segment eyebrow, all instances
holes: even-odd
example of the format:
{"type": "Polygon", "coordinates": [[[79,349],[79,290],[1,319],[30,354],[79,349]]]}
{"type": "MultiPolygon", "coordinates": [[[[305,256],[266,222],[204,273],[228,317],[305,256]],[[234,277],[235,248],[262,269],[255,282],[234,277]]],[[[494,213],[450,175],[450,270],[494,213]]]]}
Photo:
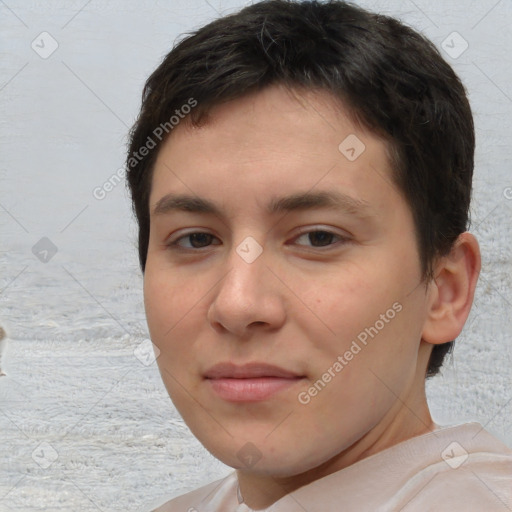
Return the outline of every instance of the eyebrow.
{"type": "MultiPolygon", "coordinates": [[[[295,211],[303,211],[324,208],[334,209],[344,211],[357,217],[364,218],[372,217],[373,210],[368,202],[342,193],[330,191],[296,193],[287,196],[271,198],[266,207],[267,214],[274,215],[280,213],[295,211]]],[[[167,194],[158,201],[153,210],[153,215],[158,216],[177,211],[216,215],[222,216],[221,208],[208,199],[186,194],[167,194]]]]}

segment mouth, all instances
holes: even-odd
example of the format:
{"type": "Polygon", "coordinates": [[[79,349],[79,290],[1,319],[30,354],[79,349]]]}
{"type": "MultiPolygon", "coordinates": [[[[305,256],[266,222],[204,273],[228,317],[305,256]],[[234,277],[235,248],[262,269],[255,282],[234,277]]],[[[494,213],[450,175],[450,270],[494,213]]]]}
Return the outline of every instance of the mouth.
{"type": "Polygon", "coordinates": [[[214,393],[222,399],[231,402],[253,402],[265,400],[295,385],[306,377],[280,367],[263,363],[251,363],[240,366],[230,363],[221,363],[212,367],[204,373],[204,378],[214,393]]]}

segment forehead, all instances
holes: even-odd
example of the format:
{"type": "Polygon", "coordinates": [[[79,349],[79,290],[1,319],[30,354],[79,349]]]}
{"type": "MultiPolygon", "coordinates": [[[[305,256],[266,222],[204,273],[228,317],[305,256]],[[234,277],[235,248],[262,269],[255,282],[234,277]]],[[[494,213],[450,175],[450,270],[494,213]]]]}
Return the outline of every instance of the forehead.
{"type": "Polygon", "coordinates": [[[155,165],[150,201],[152,211],[166,193],[176,192],[207,197],[222,196],[226,202],[241,201],[248,205],[249,198],[267,208],[269,199],[287,190],[292,194],[318,190],[336,191],[352,197],[355,201],[370,203],[377,207],[386,194],[398,194],[391,180],[391,170],[385,141],[353,121],[341,104],[326,91],[291,91],[283,86],[277,85],[232,101],[213,107],[208,114],[206,123],[197,128],[186,120],[175,128],[160,150],[155,165]]]}

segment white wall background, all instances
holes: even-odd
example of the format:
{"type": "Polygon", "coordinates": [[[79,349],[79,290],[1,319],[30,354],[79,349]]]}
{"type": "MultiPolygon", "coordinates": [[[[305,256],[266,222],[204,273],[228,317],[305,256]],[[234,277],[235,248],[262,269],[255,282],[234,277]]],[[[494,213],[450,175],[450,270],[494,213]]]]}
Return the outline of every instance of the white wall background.
{"type": "MultiPolygon", "coordinates": [[[[127,130],[137,115],[143,83],[180,34],[248,3],[240,0],[118,0],[108,1],[4,0],[0,2],[0,318],[12,333],[6,368],[8,375],[0,380],[0,510],[142,510],[228,473],[230,469],[212,458],[190,434],[165,393],[156,365],[146,365],[142,354],[147,334],[142,303],[142,284],[136,258],[136,231],[123,183],[98,201],[92,193],[123,166],[127,130]],[[46,264],[33,254],[33,246],[46,236],[57,250],[54,256],[47,242],[39,242],[48,251],[46,264]],[[59,47],[47,57],[54,43],[59,47]]],[[[428,396],[435,421],[442,424],[477,421],[512,447],[511,304],[512,162],[512,2],[508,0],[363,0],[359,5],[398,17],[422,31],[439,46],[455,30],[469,44],[465,52],[453,59],[464,43],[456,37],[451,55],[446,55],[467,86],[475,117],[478,144],[471,229],[481,242],[483,268],[473,312],[442,375],[428,383],[428,396]]]]}

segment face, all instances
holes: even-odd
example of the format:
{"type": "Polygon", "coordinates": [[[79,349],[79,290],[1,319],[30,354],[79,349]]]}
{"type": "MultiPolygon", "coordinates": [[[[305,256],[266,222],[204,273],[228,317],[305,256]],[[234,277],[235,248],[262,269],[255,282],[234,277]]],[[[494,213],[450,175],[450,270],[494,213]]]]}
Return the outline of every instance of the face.
{"type": "Polygon", "coordinates": [[[144,280],[145,307],[151,338],[160,351],[157,362],[169,395],[192,432],[213,455],[232,467],[281,476],[308,471],[332,459],[386,423],[398,421],[397,396],[406,397],[415,379],[427,298],[420,282],[420,266],[411,211],[393,183],[384,141],[353,123],[328,93],[301,92],[296,97],[280,86],[273,87],[212,109],[209,122],[200,128],[179,125],[160,150],[155,166],[150,197],[150,236],[144,280]]]}

